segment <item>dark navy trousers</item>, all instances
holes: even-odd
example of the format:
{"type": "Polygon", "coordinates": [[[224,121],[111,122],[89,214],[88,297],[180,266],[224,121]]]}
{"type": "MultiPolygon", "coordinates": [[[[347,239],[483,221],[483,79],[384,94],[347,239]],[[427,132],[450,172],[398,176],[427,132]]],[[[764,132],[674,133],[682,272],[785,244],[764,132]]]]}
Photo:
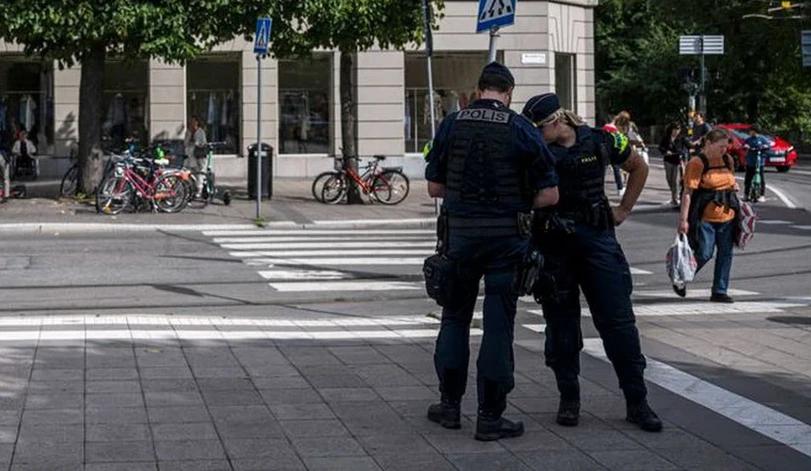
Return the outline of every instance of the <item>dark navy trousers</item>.
{"type": "Polygon", "coordinates": [[[470,326],[479,290],[480,281],[484,276],[485,292],[483,311],[483,336],[477,362],[477,389],[480,412],[500,417],[506,407],[506,396],[514,387],[514,367],[513,346],[517,296],[513,284],[516,268],[526,253],[529,240],[518,236],[492,237],[468,237],[456,236],[451,233],[448,245],[448,256],[457,262],[456,277],[449,302],[443,307],[440,332],[437,339],[434,360],[443,398],[453,401],[460,401],[466,389],[470,351],[469,342],[470,326]]]}
{"type": "Polygon", "coordinates": [[[542,303],[545,320],[545,362],[555,373],[561,395],[565,399],[579,398],[578,376],[580,371],[579,355],[583,347],[581,324],[580,292],[584,295],[608,357],[614,368],[627,401],[635,403],[646,398],[647,392],[643,377],[646,362],[642,353],[631,300],[633,284],[629,266],[612,228],[601,228],[577,223],[572,234],[535,235],[536,244],[545,257],[546,269],[554,272],[557,296],[542,303]]]}

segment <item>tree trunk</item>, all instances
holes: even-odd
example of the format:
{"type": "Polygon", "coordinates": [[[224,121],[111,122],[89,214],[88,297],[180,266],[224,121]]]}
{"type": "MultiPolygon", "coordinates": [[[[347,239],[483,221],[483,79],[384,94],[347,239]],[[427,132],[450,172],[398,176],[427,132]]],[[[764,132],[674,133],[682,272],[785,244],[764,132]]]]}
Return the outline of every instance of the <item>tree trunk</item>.
{"type": "Polygon", "coordinates": [[[80,168],[78,192],[87,195],[93,194],[100,183],[103,171],[103,153],[101,145],[103,118],[103,98],[106,52],[106,44],[95,44],[82,55],[81,63],[79,126],[79,164],[80,168]]]}
{"type": "MultiPolygon", "coordinates": [[[[355,122],[355,106],[353,94],[353,66],[354,54],[347,52],[341,51],[340,72],[341,121],[342,125],[341,132],[343,147],[343,155],[346,160],[346,164],[348,169],[358,170],[358,159],[356,143],[355,122]]],[[[362,204],[362,200],[359,189],[354,181],[349,178],[349,186],[347,198],[347,204],[362,204]]]]}

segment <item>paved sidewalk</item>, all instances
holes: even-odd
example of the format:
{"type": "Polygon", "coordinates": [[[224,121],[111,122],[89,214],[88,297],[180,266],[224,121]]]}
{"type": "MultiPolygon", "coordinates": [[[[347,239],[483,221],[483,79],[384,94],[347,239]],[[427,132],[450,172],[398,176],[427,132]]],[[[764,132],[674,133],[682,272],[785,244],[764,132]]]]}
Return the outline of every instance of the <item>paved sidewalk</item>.
{"type": "MultiPolygon", "coordinates": [[[[98,214],[95,210],[94,201],[81,203],[71,200],[57,200],[59,182],[52,181],[27,183],[30,198],[22,200],[10,200],[6,205],[0,205],[0,225],[15,223],[145,224],[214,225],[250,224],[255,216],[255,201],[248,199],[244,184],[238,181],[226,180],[221,184],[231,189],[234,196],[231,206],[225,206],[218,202],[201,210],[185,210],[177,214],[125,213],[114,217],[98,214]]],[[[315,221],[395,220],[405,223],[413,223],[417,220],[429,220],[435,217],[435,201],[427,195],[424,180],[412,180],[409,196],[404,202],[396,206],[369,203],[362,205],[325,205],[314,200],[311,193],[312,179],[280,179],[275,180],[274,193],[270,201],[262,201],[262,215],[266,222],[292,222],[298,224],[309,224],[315,221]]],[[[668,199],[663,172],[652,168],[648,184],[640,199],[637,210],[669,210],[664,204],[668,199]]],[[[606,189],[608,195],[614,202],[618,201],[612,177],[609,173],[606,189]]]]}
{"type": "MultiPolygon", "coordinates": [[[[524,421],[527,431],[523,438],[484,443],[472,440],[476,412],[474,366],[463,406],[463,430],[448,431],[425,419],[425,409],[438,395],[432,359],[435,319],[409,314],[407,306],[393,302],[390,317],[375,315],[375,302],[341,315],[341,305],[318,306],[326,315],[280,307],[262,317],[172,315],[65,315],[0,321],[4,335],[0,416],[0,468],[13,471],[212,470],[312,471],[515,470],[595,470],[758,469],[678,425],[686,417],[711,419],[700,407],[685,416],[685,405],[652,386],[653,399],[673,421],[667,420],[663,434],[644,433],[623,421],[624,403],[612,379],[601,377],[606,368],[597,360],[583,356],[584,414],[579,428],[564,428],[552,423],[558,400],[553,377],[544,367],[538,353],[541,340],[537,337],[516,349],[516,390],[510,395],[509,416],[524,421]],[[669,410],[678,403],[680,418],[669,410]]],[[[481,331],[472,329],[474,362],[481,331]]]]}

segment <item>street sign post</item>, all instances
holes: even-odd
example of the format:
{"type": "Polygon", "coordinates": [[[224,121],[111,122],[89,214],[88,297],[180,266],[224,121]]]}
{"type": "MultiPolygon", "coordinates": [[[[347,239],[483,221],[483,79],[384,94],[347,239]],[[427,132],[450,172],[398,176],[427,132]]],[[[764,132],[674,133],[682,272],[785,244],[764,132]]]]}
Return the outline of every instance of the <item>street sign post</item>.
{"type": "MultiPolygon", "coordinates": [[[[705,55],[724,55],[724,35],[701,35],[686,35],[680,36],[679,47],[679,51],[680,55],[700,55],[700,81],[698,90],[701,95],[699,105],[702,114],[706,114],[705,83],[705,55]]],[[[695,95],[691,93],[690,100],[691,111],[695,110],[695,95]]]]}
{"type": "Polygon", "coordinates": [[[515,20],[515,12],[517,0],[479,0],[479,4],[476,33],[480,33],[486,31],[490,31],[490,42],[489,47],[488,62],[494,62],[496,59],[496,41],[499,29],[514,24],[515,20]]]}
{"type": "Polygon", "coordinates": [[[811,30],[803,30],[801,36],[802,59],[802,63],[803,67],[811,67],[811,30]]]}
{"type": "MultiPolygon", "coordinates": [[[[256,29],[254,39],[254,51],[257,61],[257,145],[256,150],[257,154],[256,167],[256,219],[260,221],[261,215],[262,183],[262,173],[263,149],[261,140],[262,118],[262,56],[268,53],[272,26],[272,18],[257,18],[256,29]]],[[[272,179],[272,174],[267,177],[272,179]]]]}

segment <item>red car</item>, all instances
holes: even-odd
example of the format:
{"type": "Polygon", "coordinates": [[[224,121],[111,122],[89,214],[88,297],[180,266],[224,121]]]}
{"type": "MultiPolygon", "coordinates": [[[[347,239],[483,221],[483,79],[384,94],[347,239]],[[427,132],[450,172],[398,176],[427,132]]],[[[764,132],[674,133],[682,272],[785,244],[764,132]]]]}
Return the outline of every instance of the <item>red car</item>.
{"type": "MultiPolygon", "coordinates": [[[[790,167],[797,165],[798,154],[793,145],[778,136],[772,135],[759,130],[759,134],[766,138],[772,143],[772,147],[766,152],[764,165],[774,167],[780,172],[785,172],[789,171],[790,167]]],[[[745,167],[745,163],[747,151],[743,147],[743,143],[749,136],[749,130],[753,127],[748,124],[718,124],[715,126],[728,130],[733,138],[733,142],[729,148],[730,154],[736,156],[736,165],[739,169],[745,167]]]]}

